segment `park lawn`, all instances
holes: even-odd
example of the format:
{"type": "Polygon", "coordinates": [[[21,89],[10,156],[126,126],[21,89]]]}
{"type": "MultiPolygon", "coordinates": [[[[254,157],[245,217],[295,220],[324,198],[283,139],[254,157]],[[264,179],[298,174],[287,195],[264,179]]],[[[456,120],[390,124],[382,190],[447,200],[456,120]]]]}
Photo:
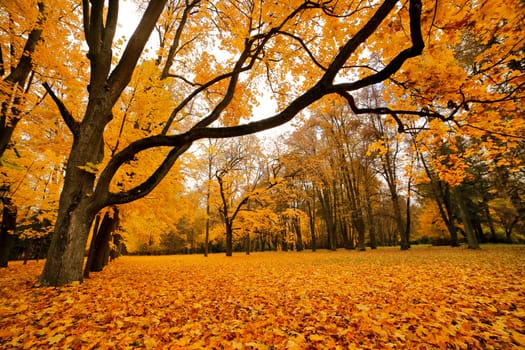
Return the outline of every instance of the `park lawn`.
{"type": "Polygon", "coordinates": [[[489,246],[477,251],[445,247],[415,247],[405,252],[390,248],[366,251],[270,252],[246,254],[238,253],[229,259],[222,254],[205,257],[199,255],[146,257],[130,256],[121,257],[83,283],[57,288],[39,286],[36,280],[42,268],[42,262],[10,263],[9,268],[0,270],[0,349],[35,349],[55,348],[64,349],[165,349],[209,348],[222,349],[381,349],[387,348],[434,349],[517,349],[525,347],[525,246],[489,246]]]}

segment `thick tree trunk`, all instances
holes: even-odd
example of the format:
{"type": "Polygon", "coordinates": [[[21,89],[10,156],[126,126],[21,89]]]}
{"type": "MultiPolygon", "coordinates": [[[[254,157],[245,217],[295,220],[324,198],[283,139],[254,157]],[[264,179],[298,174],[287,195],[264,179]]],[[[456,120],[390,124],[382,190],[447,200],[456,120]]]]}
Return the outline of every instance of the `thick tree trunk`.
{"type": "Polygon", "coordinates": [[[67,214],[59,213],[45,265],[40,278],[41,284],[55,286],[62,285],[77,281],[82,281],[82,271],[85,249],[91,225],[95,214],[84,205],[79,205],[67,214]]]}
{"type": "Polygon", "coordinates": [[[60,197],[59,210],[56,223],[46,261],[40,280],[43,285],[61,285],[77,281],[82,281],[82,270],[86,245],[93,220],[100,207],[94,204],[92,195],[95,178],[95,174],[89,172],[82,168],[88,163],[97,164],[102,158],[101,148],[103,127],[85,134],[90,135],[98,135],[98,137],[87,137],[74,141],[67,166],[63,189],[60,197]]]}

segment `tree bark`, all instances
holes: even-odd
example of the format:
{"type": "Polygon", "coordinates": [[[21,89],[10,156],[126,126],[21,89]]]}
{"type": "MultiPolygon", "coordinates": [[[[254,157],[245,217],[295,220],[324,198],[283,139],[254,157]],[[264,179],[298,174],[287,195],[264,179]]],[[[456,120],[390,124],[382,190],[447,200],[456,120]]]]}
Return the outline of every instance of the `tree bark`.
{"type": "Polygon", "coordinates": [[[95,249],[96,237],[98,233],[100,225],[100,221],[101,217],[99,213],[95,219],[95,221],[93,225],[93,231],[89,249],[88,257],[85,265],[84,270],[83,277],[85,278],[89,278],[89,274],[91,271],[91,267],[93,264],[94,257],[95,253],[95,249]]]}
{"type": "Polygon", "coordinates": [[[225,233],[226,239],[226,256],[231,257],[233,253],[233,230],[232,223],[230,223],[228,219],[226,219],[225,223],[226,235],[225,233]]]}
{"type": "Polygon", "coordinates": [[[309,221],[309,226],[311,238],[311,249],[315,252],[317,248],[317,244],[315,228],[315,218],[316,206],[315,191],[316,193],[315,187],[314,187],[309,195],[310,199],[306,201],[307,209],[307,213],[309,221]]]}
{"type": "Polygon", "coordinates": [[[292,223],[292,227],[296,235],[296,240],[297,238],[296,245],[296,250],[298,251],[302,251],[304,250],[303,243],[302,233],[300,225],[300,218],[297,216],[295,216],[291,218],[292,223]]]}
{"type": "Polygon", "coordinates": [[[473,227],[471,219],[469,214],[467,205],[460,188],[457,186],[452,189],[454,197],[458,207],[458,211],[462,222],[464,226],[464,229],[467,240],[468,248],[471,249],[480,249],[479,244],[475,233],[473,227]]]}
{"type": "Polygon", "coordinates": [[[119,222],[119,213],[117,208],[113,207],[105,213],[104,217],[101,222],[100,227],[95,238],[94,253],[93,263],[90,267],[90,272],[95,272],[102,271],[109,261],[110,251],[110,242],[112,238],[112,233],[117,229],[119,222]]]}
{"type": "Polygon", "coordinates": [[[0,267],[8,267],[9,255],[14,242],[14,233],[16,228],[16,224],[17,208],[8,198],[3,198],[3,204],[2,221],[0,229],[0,267]]]}

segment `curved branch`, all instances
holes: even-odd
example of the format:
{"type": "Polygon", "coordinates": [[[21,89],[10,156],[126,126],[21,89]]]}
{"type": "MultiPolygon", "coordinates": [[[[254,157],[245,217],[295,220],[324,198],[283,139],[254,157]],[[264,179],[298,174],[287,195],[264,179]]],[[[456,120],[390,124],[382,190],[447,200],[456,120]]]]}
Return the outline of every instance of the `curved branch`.
{"type": "Polygon", "coordinates": [[[405,126],[402,121],[399,117],[399,115],[415,115],[423,117],[438,118],[445,121],[451,119],[440,114],[436,112],[431,111],[424,109],[420,111],[402,110],[393,110],[389,108],[385,107],[365,108],[358,108],[352,95],[347,92],[340,92],[339,95],[346,99],[353,113],[357,115],[362,114],[372,114],[387,115],[391,115],[397,123],[399,132],[405,132],[405,126]]]}
{"type": "MultiPolygon", "coordinates": [[[[290,13],[281,23],[264,34],[258,34],[246,40],[244,49],[231,72],[220,75],[201,85],[191,93],[178,105],[174,108],[167,121],[161,133],[166,135],[176,116],[193,98],[213,85],[226,79],[232,78],[229,84],[228,90],[233,92],[236,85],[238,76],[243,72],[250,70],[255,63],[257,58],[263,50],[268,41],[272,38],[292,19],[299,13],[304,10],[310,8],[316,8],[320,6],[307,1],[290,13]],[[251,50],[255,44],[255,50],[251,50]],[[247,60],[247,65],[243,66],[247,60]]],[[[203,127],[210,124],[220,116],[220,112],[227,106],[227,101],[231,101],[234,95],[228,96],[228,91],[227,94],[212,113],[194,127],[203,127]]]]}
{"type": "MultiPolygon", "coordinates": [[[[347,41],[347,42],[340,50],[329,67],[323,78],[328,83],[332,83],[338,73],[349,58],[361,44],[365,42],[377,29],[382,22],[392,10],[398,1],[396,0],[386,0],[379,8],[370,19],[358,32],[354,37],[347,41]]],[[[410,21],[416,21],[420,28],[420,13],[413,13],[410,11],[410,21]]],[[[411,0],[410,3],[411,4],[410,8],[417,7],[421,10],[421,0],[411,0]]],[[[411,22],[411,28],[413,27],[411,22]]]]}
{"type": "Polygon", "coordinates": [[[324,71],[328,69],[322,65],[315,57],[304,41],[301,38],[289,33],[283,31],[279,31],[278,33],[290,37],[299,43],[303,48],[314,64],[318,67],[324,71]]]}
{"type": "Polygon", "coordinates": [[[189,16],[193,8],[200,3],[201,0],[194,0],[188,4],[187,2],[182,14],[179,24],[176,30],[175,36],[169,50],[167,58],[161,74],[161,79],[165,79],[166,77],[170,76],[169,71],[173,63],[174,58],[176,52],[179,47],[180,43],[180,39],[182,35],[183,30],[189,16]]]}
{"type": "Polygon", "coordinates": [[[367,86],[376,84],[387,79],[399,70],[405,61],[410,58],[415,57],[421,54],[424,47],[421,30],[421,0],[411,0],[409,10],[410,18],[410,29],[412,46],[402,51],[395,57],[381,70],[374,74],[363,78],[358,81],[349,83],[343,83],[334,85],[334,92],[353,91],[367,86]]]}
{"type": "MultiPolygon", "coordinates": [[[[346,94],[346,88],[359,86],[363,87],[387,78],[395,72],[405,60],[420,53],[424,46],[420,30],[420,20],[421,0],[410,0],[410,24],[413,47],[405,50],[384,69],[373,76],[364,78],[362,83],[343,84],[333,85],[333,80],[355,49],[369,37],[394,7],[397,0],[386,0],[358,33],[346,43],[336,56],[321,79],[314,85],[293,101],[282,111],[268,118],[236,126],[211,128],[207,126],[218,117],[223,106],[220,102],[215,111],[187,132],[176,135],[170,135],[162,134],[138,140],[130,144],[112,158],[101,174],[94,193],[95,201],[104,205],[124,203],[141,198],[152,190],[168,172],[174,163],[191,145],[196,140],[206,138],[227,138],[251,134],[281,125],[293,119],[298,113],[323,97],[331,93],[346,94]],[[137,153],[149,149],[163,146],[174,147],[161,165],[145,182],[126,192],[114,193],[109,193],[109,185],[120,166],[134,158],[137,153]]],[[[248,41],[244,51],[237,63],[234,71],[218,77],[212,81],[218,81],[228,76],[233,79],[245,68],[244,63],[248,58],[252,56],[251,65],[257,55],[251,54],[249,49],[256,40],[261,40],[254,51],[259,54],[268,40],[280,29],[278,28],[263,35],[248,41]]],[[[192,93],[183,103],[186,103],[199,92],[205,89],[204,85],[192,93]]],[[[311,3],[306,2],[300,7],[305,8],[312,7],[311,3]]],[[[423,112],[406,112],[421,115],[428,115],[423,112]]],[[[234,87],[234,83],[230,82],[229,90],[234,87]]],[[[298,13],[299,8],[293,13],[298,13]]],[[[205,85],[211,86],[212,82],[205,85]]],[[[288,18],[294,18],[291,14],[288,18]]],[[[223,101],[227,101],[228,95],[223,101]]],[[[178,108],[182,109],[182,103],[178,108]]]]}
{"type": "Polygon", "coordinates": [[[100,208],[115,204],[124,204],[145,196],[151,192],[168,173],[178,158],[190,148],[191,142],[180,147],[173,148],[162,163],[147,180],[135,187],[125,192],[116,193],[112,193],[106,188],[103,195],[102,192],[104,186],[99,187],[97,183],[97,188],[94,194],[95,196],[99,195],[101,196],[97,198],[100,208]]]}

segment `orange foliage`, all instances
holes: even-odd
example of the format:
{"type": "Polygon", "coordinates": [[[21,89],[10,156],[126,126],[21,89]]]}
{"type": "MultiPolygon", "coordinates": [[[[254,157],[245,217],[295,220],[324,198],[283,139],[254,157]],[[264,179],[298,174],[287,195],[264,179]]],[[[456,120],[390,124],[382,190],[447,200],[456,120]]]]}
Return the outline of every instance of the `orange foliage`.
{"type": "Polygon", "coordinates": [[[73,349],[157,348],[186,349],[192,348],[251,349],[286,348],[290,349],[419,348],[466,348],[511,349],[525,346],[525,304],[523,296],[523,281],[525,277],[525,247],[488,247],[478,252],[457,248],[416,248],[405,253],[390,249],[363,252],[263,253],[226,258],[221,255],[199,256],[123,257],[84,282],[58,288],[35,288],[34,282],[41,267],[40,263],[21,264],[15,263],[0,271],[0,288],[3,302],[0,307],[0,347],[24,349],[66,348],[73,349]]]}

